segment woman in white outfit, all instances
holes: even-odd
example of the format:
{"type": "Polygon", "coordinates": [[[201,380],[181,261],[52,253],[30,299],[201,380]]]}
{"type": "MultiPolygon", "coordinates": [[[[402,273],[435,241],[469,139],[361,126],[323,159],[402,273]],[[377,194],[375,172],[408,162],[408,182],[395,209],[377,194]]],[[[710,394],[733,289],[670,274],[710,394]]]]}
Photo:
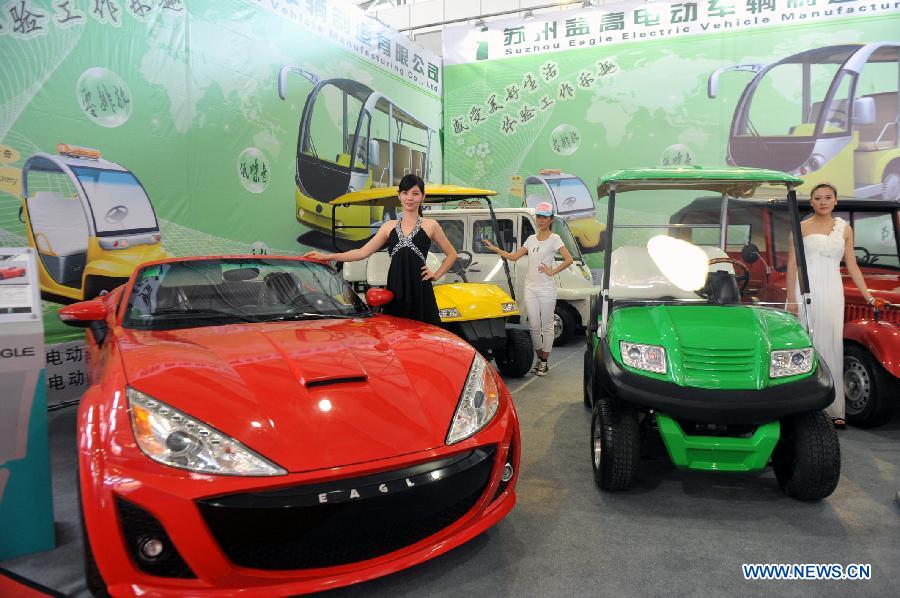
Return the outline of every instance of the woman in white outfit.
{"type": "Polygon", "coordinates": [[[511,261],[516,261],[527,254],[529,258],[524,294],[525,307],[529,323],[532,340],[538,359],[537,363],[532,371],[540,377],[548,373],[548,360],[554,339],[554,315],[557,292],[554,276],[568,267],[573,263],[573,258],[558,234],[551,231],[554,214],[552,205],[548,202],[540,202],[535,208],[536,220],[538,231],[526,239],[522,247],[513,252],[505,252],[486,239],[482,240],[484,246],[511,261]],[[563,263],[556,267],[555,258],[557,252],[563,256],[563,263]]]}
{"type": "MultiPolygon", "coordinates": [[[[843,375],[843,349],[844,293],[840,265],[843,259],[848,273],[866,301],[871,304],[876,301],[867,288],[862,274],[857,264],[853,248],[853,231],[842,218],[833,217],[832,213],[837,203],[837,191],[831,184],[819,184],[812,190],[810,202],[814,212],[813,216],[803,221],[801,225],[811,298],[809,314],[811,324],[814,347],[831,372],[835,386],[835,401],[825,410],[837,428],[845,427],[845,407],[843,375]]],[[[788,304],[796,304],[799,293],[793,243],[790,244],[788,264],[788,304]]]]}

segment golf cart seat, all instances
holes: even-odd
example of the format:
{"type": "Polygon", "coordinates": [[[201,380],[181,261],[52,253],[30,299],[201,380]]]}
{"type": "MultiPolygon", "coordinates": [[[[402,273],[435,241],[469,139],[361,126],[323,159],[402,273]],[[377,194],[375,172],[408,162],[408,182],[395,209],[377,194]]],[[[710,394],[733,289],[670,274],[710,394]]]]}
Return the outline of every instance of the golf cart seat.
{"type": "MultiPolygon", "coordinates": [[[[613,250],[610,272],[610,298],[614,300],[658,300],[662,299],[702,301],[695,291],[686,291],[678,287],[665,277],[651,257],[646,246],[624,246],[613,250]]],[[[700,246],[710,258],[729,257],[720,248],[711,246],[700,246]]],[[[733,267],[729,264],[717,264],[710,266],[710,271],[723,271],[733,274],[733,267]]]]}
{"type": "MultiPolygon", "coordinates": [[[[384,287],[387,283],[387,278],[391,260],[387,251],[379,251],[371,255],[366,261],[366,285],[373,287],[384,287]]],[[[426,257],[426,264],[432,272],[438,269],[442,262],[433,253],[429,252],[426,257]]]]}

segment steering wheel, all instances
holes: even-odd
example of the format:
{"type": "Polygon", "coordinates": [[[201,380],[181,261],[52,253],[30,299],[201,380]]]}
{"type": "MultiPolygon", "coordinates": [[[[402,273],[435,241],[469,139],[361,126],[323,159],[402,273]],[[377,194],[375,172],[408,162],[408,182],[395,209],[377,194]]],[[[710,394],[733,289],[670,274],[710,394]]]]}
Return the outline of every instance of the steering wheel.
{"type": "Polygon", "coordinates": [[[741,294],[744,294],[750,281],[750,269],[743,261],[728,257],[713,258],[709,260],[709,266],[722,263],[728,263],[739,268],[744,272],[740,275],[734,274],[735,278],[739,285],[739,290],[741,294]]]}
{"type": "Polygon", "coordinates": [[[470,251],[461,250],[457,252],[457,258],[452,267],[453,272],[460,276],[463,281],[467,283],[466,270],[471,264],[473,260],[473,255],[470,251]]]}
{"type": "Polygon", "coordinates": [[[104,218],[105,221],[110,224],[119,224],[126,218],[129,212],[127,206],[123,205],[116,205],[111,208],[105,213],[104,218]]]}
{"type": "Polygon", "coordinates": [[[868,251],[865,247],[859,246],[853,246],[854,251],[860,251],[864,253],[858,261],[865,265],[869,265],[873,264],[878,260],[878,256],[874,255],[868,251]]]}
{"type": "Polygon", "coordinates": [[[846,121],[847,111],[843,109],[839,108],[835,108],[830,111],[827,122],[835,125],[843,129],[846,125],[846,121]]]}

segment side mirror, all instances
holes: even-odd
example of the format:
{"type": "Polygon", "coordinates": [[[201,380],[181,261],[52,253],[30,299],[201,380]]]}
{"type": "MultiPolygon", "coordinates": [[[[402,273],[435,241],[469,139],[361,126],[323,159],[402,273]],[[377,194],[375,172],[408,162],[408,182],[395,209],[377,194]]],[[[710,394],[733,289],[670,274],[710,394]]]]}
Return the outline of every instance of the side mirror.
{"type": "Polygon", "coordinates": [[[855,100],[853,107],[853,124],[859,126],[867,126],[876,123],[876,109],[874,97],[862,97],[855,100]]]}
{"type": "Polygon", "coordinates": [[[755,262],[760,258],[759,249],[754,243],[749,243],[742,248],[741,253],[742,260],[747,264],[751,264],[755,262]]]}
{"type": "Polygon", "coordinates": [[[366,303],[371,307],[379,307],[391,302],[394,296],[393,292],[389,290],[381,288],[371,288],[366,291],[366,303]]]}
{"type": "Polygon", "coordinates": [[[78,327],[88,327],[94,322],[104,322],[108,314],[106,303],[96,300],[90,300],[77,303],[61,308],[58,313],[60,320],[67,325],[78,327]]]}
{"type": "Polygon", "coordinates": [[[378,141],[371,138],[368,143],[368,158],[369,166],[381,164],[380,155],[380,149],[378,141]]]}

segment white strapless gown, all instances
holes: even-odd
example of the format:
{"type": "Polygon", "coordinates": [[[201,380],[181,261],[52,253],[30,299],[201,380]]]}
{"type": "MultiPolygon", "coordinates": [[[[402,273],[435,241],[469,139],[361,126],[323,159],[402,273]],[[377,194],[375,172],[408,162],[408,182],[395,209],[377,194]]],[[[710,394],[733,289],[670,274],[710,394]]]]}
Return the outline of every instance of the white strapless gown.
{"type": "Polygon", "coordinates": [[[845,414],[843,372],[843,343],[842,338],[844,315],[844,291],[840,267],[845,248],[844,231],[848,223],[840,218],[834,218],[834,224],[830,234],[811,234],[803,237],[811,298],[810,319],[813,331],[813,344],[820,358],[824,360],[831,372],[835,387],[835,401],[825,410],[829,416],[843,418],[845,414]]]}

